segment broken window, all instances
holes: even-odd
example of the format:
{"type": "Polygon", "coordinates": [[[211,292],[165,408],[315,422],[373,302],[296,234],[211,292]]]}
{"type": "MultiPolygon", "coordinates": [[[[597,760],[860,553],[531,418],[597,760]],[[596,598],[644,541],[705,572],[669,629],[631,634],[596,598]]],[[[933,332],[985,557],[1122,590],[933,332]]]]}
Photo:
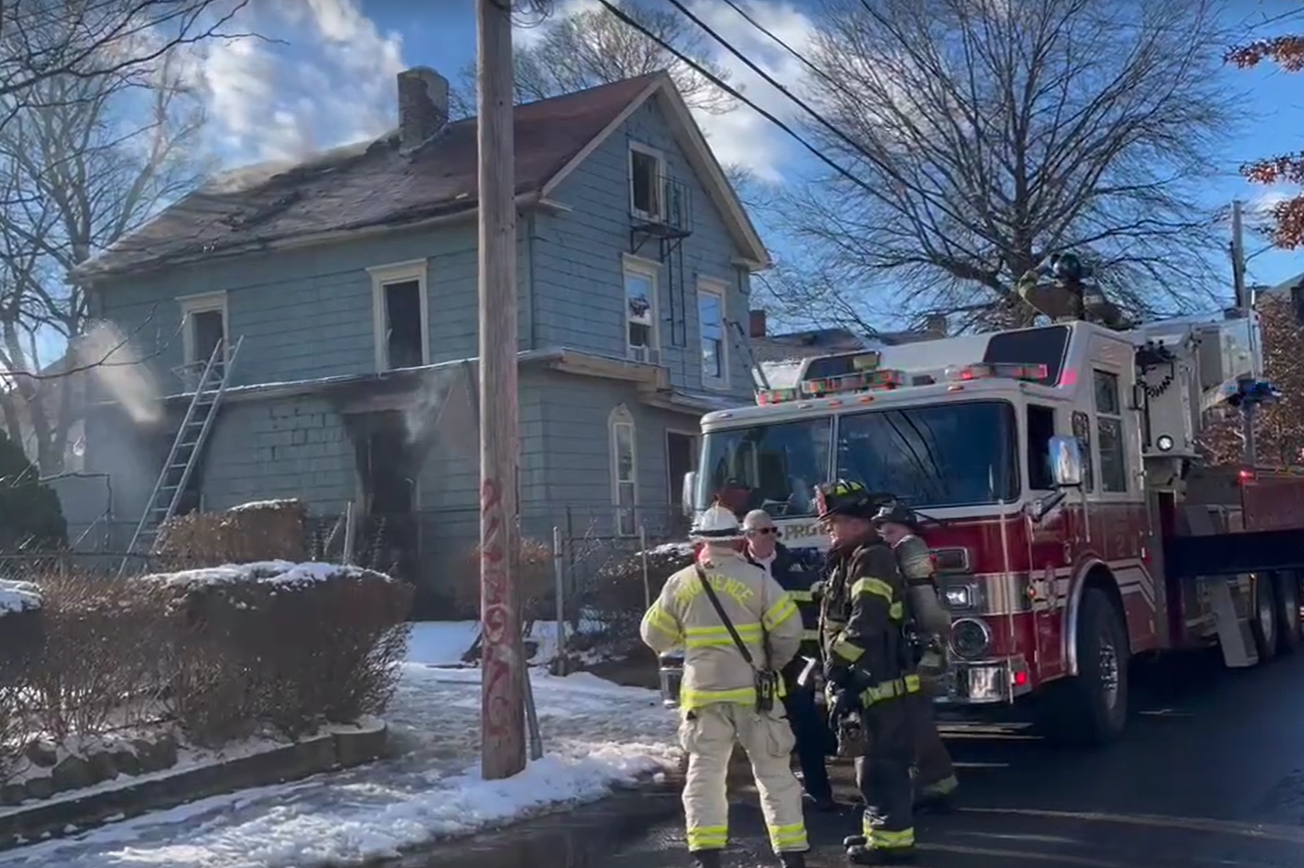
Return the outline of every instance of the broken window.
{"type": "Polygon", "coordinates": [[[656,273],[653,269],[631,268],[627,266],[624,278],[625,284],[627,344],[627,357],[638,361],[653,362],[652,351],[655,345],[654,318],[656,283],[656,273]]]}
{"type": "Polygon", "coordinates": [[[387,370],[416,367],[426,364],[423,336],[423,319],[421,315],[420,280],[408,280],[384,285],[385,343],[387,370]]]}
{"type": "Polygon", "coordinates": [[[663,207],[661,186],[663,175],[661,157],[655,153],[631,147],[630,156],[631,188],[631,209],[637,215],[651,219],[662,217],[663,207]]]}

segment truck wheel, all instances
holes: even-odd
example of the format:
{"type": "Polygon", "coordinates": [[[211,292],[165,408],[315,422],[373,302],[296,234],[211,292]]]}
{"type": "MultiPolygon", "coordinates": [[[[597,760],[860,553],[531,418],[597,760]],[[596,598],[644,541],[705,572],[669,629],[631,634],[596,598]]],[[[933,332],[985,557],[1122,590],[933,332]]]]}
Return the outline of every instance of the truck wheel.
{"type": "Polygon", "coordinates": [[[1078,617],[1077,654],[1079,674],[1060,685],[1047,696],[1049,717],[1046,722],[1047,736],[1055,740],[1085,746],[1104,745],[1116,739],[1125,730],[1128,716],[1128,670],[1129,656],[1127,636],[1121,614],[1104,591],[1088,587],[1084,592],[1078,617]]]}
{"type": "Polygon", "coordinates": [[[1261,665],[1266,663],[1276,656],[1278,641],[1278,627],[1279,611],[1274,581],[1270,573],[1257,573],[1252,578],[1252,608],[1250,614],[1250,625],[1261,665]]]}
{"type": "Polygon", "coordinates": [[[1293,571],[1282,571],[1275,574],[1276,584],[1275,590],[1278,603],[1279,622],[1277,626],[1278,632],[1278,652],[1282,654],[1293,654],[1301,642],[1300,595],[1300,582],[1298,574],[1293,571]]]}

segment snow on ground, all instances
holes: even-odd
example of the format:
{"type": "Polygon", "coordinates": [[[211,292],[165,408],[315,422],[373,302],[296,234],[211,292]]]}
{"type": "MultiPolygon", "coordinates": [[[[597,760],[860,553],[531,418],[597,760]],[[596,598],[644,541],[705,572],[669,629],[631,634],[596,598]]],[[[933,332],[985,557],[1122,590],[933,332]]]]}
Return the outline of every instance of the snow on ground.
{"type": "MultiPolygon", "coordinates": [[[[478,635],[480,626],[479,621],[453,621],[449,622],[420,622],[413,624],[408,647],[408,661],[440,666],[461,665],[462,657],[475,641],[478,635]]],[[[538,643],[531,662],[536,665],[546,664],[555,654],[557,646],[557,627],[554,621],[535,621],[529,635],[529,641],[538,643]]],[[[582,631],[590,633],[601,626],[596,620],[586,619],[580,623],[582,631]]]]}
{"type": "Polygon", "coordinates": [[[39,609],[42,605],[42,600],[38,587],[33,583],[0,579],[0,615],[12,612],[19,612],[31,609],[39,609]]]}
{"type": "Polygon", "coordinates": [[[290,784],[240,792],[113,824],[69,838],[0,853],[0,868],[149,866],[153,868],[309,868],[314,864],[346,864],[386,856],[433,840],[515,820],[558,805],[601,798],[615,786],[672,768],[678,759],[674,741],[675,717],[661,706],[657,692],[614,685],[584,672],[561,679],[534,669],[531,678],[546,755],[516,778],[492,783],[479,779],[478,766],[479,669],[441,669],[431,664],[455,662],[475,636],[474,625],[417,625],[410,655],[388,714],[392,743],[404,753],[398,758],[290,784]]]}

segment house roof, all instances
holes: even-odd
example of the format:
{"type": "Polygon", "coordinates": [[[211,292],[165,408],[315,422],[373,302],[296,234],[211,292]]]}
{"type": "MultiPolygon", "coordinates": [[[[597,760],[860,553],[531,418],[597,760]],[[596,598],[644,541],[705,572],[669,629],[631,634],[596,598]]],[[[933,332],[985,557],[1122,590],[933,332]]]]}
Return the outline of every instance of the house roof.
{"type": "MultiPolygon", "coordinates": [[[[437,136],[409,152],[401,150],[396,130],[378,139],[334,149],[297,164],[265,164],[228,172],[164,210],[158,217],[73,273],[74,280],[82,281],[189,260],[244,253],[286,243],[314,243],[340,238],[343,233],[404,226],[473,211],[477,204],[478,165],[477,120],[470,118],[448,124],[437,136]]],[[[668,75],[657,73],[517,106],[514,117],[516,193],[543,199],[650,97],[658,97],[671,128],[746,259],[757,267],[769,265],[768,253],[668,75]]]]}

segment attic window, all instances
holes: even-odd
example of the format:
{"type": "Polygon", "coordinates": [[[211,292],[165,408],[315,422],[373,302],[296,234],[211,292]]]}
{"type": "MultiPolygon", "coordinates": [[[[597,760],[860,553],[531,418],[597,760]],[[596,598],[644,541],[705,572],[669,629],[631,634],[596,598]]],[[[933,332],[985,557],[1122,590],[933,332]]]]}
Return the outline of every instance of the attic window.
{"type": "Polygon", "coordinates": [[[634,215],[649,220],[657,220],[663,216],[664,208],[662,189],[665,177],[665,161],[663,155],[654,149],[635,143],[630,144],[630,176],[631,210],[634,215]]]}

